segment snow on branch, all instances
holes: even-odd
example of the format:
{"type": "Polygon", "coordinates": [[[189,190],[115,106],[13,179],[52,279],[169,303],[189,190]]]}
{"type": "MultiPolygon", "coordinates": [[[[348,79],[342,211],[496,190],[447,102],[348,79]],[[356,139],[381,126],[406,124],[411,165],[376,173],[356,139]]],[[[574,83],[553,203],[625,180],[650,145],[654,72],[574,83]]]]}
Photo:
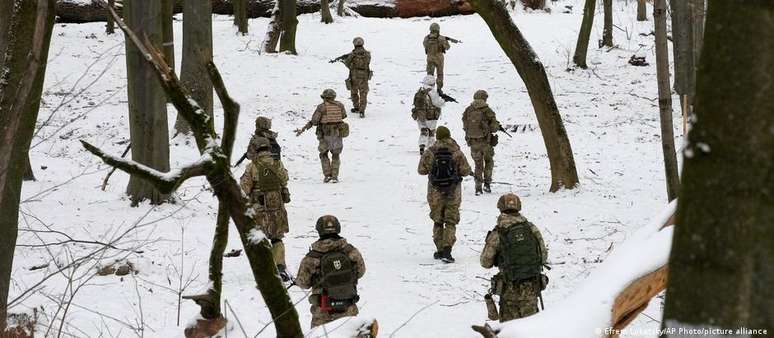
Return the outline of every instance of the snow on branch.
{"type": "Polygon", "coordinates": [[[81,139],[80,141],[86,150],[99,157],[107,164],[123,171],[129,174],[137,176],[151,183],[162,193],[167,194],[172,192],[187,179],[198,176],[202,176],[206,174],[207,167],[213,163],[212,158],[207,154],[203,155],[199,161],[182,168],[165,173],[149,167],[137,162],[107,154],[100,149],[81,139]]]}
{"type": "Polygon", "coordinates": [[[650,300],[666,287],[667,267],[671,247],[676,201],[673,201],[651,224],[640,229],[629,239],[624,242],[588,277],[575,292],[558,304],[549,305],[546,310],[532,316],[503,323],[490,322],[482,326],[473,326],[473,329],[484,337],[515,338],[531,337],[535,338],[569,337],[584,338],[615,337],[614,331],[624,329],[648,304],[650,300]]]}

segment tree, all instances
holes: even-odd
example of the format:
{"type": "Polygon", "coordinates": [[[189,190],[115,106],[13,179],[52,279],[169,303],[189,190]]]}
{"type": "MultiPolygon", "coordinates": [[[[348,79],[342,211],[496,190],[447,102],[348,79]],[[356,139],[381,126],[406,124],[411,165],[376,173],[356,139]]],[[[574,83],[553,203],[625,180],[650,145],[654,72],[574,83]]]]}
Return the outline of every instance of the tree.
{"type": "Polygon", "coordinates": [[[337,3],[337,15],[340,17],[345,15],[345,1],[347,0],[338,0],[337,3]]]}
{"type": "MultiPolygon", "coordinates": [[[[230,162],[236,134],[240,106],[229,96],[222,79],[215,65],[210,61],[207,66],[208,73],[224,110],[224,126],[221,138],[215,130],[211,120],[191,97],[188,90],[183,86],[172,69],[166,65],[164,59],[158,49],[152,43],[144,44],[137,35],[130,30],[111,9],[111,13],[121,29],[125,32],[127,43],[133,43],[142,55],[148,56],[145,60],[152,69],[164,92],[178,111],[188,121],[201,156],[199,160],[174,172],[163,172],[141,165],[137,162],[110,155],[81,139],[82,144],[86,150],[99,157],[108,164],[145,180],[159,189],[162,193],[169,193],[185,181],[193,177],[204,176],[219,202],[219,211],[226,209],[238,232],[258,288],[272,316],[278,338],[303,338],[296,310],[288,294],[279,277],[271,251],[271,244],[258,229],[254,221],[248,214],[248,201],[231,172],[230,162]]],[[[216,231],[216,242],[213,249],[222,243],[217,240],[226,236],[222,231],[216,231]]],[[[225,212],[218,214],[218,229],[222,230],[224,216],[225,212]]],[[[204,302],[219,302],[219,299],[210,298],[204,302]]],[[[205,314],[205,305],[201,312],[205,314]]]]}
{"type": "Polygon", "coordinates": [[[680,97],[680,106],[683,112],[684,117],[689,116],[691,103],[695,89],[695,70],[693,50],[693,40],[694,36],[693,31],[693,17],[687,0],[670,0],[672,22],[673,42],[674,64],[675,75],[674,76],[674,89],[680,97]]]}
{"type": "Polygon", "coordinates": [[[612,0],[603,0],[604,14],[603,37],[602,42],[602,46],[613,47],[613,19],[612,0]]]}
{"type": "Polygon", "coordinates": [[[774,264],[774,175],[774,98],[773,91],[774,67],[774,2],[709,0],[706,29],[696,87],[695,112],[696,119],[689,133],[684,159],[683,180],[678,201],[677,220],[669,264],[670,268],[663,319],[664,327],[718,328],[735,329],[741,327],[771,330],[774,326],[774,264]]]}
{"type": "MultiPolygon", "coordinates": [[[[164,171],[169,170],[169,148],[166,100],[159,82],[152,67],[146,63],[145,57],[128,39],[125,44],[128,86],[128,96],[131,148],[132,159],[154,169],[164,171]]],[[[144,1],[130,0],[123,3],[123,14],[128,26],[142,36],[146,36],[160,51],[163,35],[161,1],[144,1]]],[[[132,204],[136,205],[141,201],[148,199],[153,204],[159,204],[165,201],[167,196],[161,193],[151,184],[136,175],[131,175],[126,192],[131,198],[132,204]]]]}
{"type": "Polygon", "coordinates": [[[247,3],[247,0],[233,0],[234,20],[234,25],[237,26],[238,32],[243,35],[247,35],[248,31],[247,3]]]}
{"type": "Polygon", "coordinates": [[[330,8],[329,1],[327,0],[321,0],[321,22],[328,24],[333,23],[333,19],[330,8]]]}
{"type": "Polygon", "coordinates": [[[261,47],[261,51],[267,53],[277,53],[277,46],[279,42],[282,26],[281,22],[282,20],[280,12],[280,0],[275,0],[275,5],[271,13],[271,18],[267,28],[265,36],[261,47]]]}
{"type": "MultiPolygon", "coordinates": [[[[213,117],[213,100],[212,85],[207,74],[206,65],[212,58],[212,7],[210,1],[184,1],[183,18],[183,50],[181,66],[181,81],[185,87],[189,89],[194,100],[196,100],[209,116],[213,117]]],[[[175,125],[175,129],[178,133],[190,134],[191,130],[184,118],[179,113],[175,125]]]]}
{"type": "Polygon", "coordinates": [[[296,6],[296,0],[279,0],[279,7],[281,18],[281,32],[279,46],[279,52],[286,52],[292,54],[296,54],[295,38],[298,20],[297,21],[296,6]]]}
{"type": "Polygon", "coordinates": [[[654,19],[656,46],[657,79],[658,87],[662,148],[664,159],[667,193],[668,198],[670,201],[676,198],[679,185],[679,175],[675,150],[672,102],[671,97],[669,67],[669,57],[666,27],[666,0],[655,0],[654,5],[654,19]]]}
{"type": "Polygon", "coordinates": [[[38,113],[47,63],[48,53],[55,15],[55,0],[15,0],[0,2],[0,48],[0,69],[8,70],[0,73],[0,143],[0,284],[0,335],[6,329],[7,305],[11,274],[18,230],[19,207],[23,175],[26,168],[28,153],[38,113]]]}
{"type": "MultiPolygon", "coordinates": [[[[106,21],[106,34],[114,34],[115,32],[115,25],[113,20],[112,17],[108,15],[106,21]]],[[[108,0],[108,6],[113,7],[115,6],[115,0],[108,0]]]]}
{"type": "Polygon", "coordinates": [[[173,17],[174,15],[175,0],[162,0],[162,25],[163,29],[162,38],[162,44],[165,57],[170,67],[175,68],[174,37],[173,17]]]}
{"type": "Polygon", "coordinates": [[[550,191],[554,192],[562,188],[572,189],[578,184],[578,177],[570,143],[557,106],[543,65],[527,41],[513,22],[503,2],[495,0],[471,0],[469,2],[473,8],[486,22],[495,38],[513,64],[521,78],[524,82],[534,108],[546,147],[551,169],[551,184],[550,191]]]}
{"type": "Polygon", "coordinates": [[[647,11],[646,0],[637,0],[637,21],[647,21],[647,11]]]}
{"type": "Polygon", "coordinates": [[[586,0],[585,3],[582,22],[573,58],[573,62],[579,67],[583,69],[587,69],[587,53],[591,32],[592,30],[596,4],[596,0],[586,0]]]}

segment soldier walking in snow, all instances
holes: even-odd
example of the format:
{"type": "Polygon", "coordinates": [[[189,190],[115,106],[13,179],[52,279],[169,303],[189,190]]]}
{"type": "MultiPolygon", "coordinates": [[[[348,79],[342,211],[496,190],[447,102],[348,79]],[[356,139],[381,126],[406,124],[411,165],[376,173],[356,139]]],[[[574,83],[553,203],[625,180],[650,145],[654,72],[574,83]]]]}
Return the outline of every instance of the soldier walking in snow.
{"type": "Polygon", "coordinates": [[[444,99],[434,90],[435,80],[432,76],[426,76],[423,80],[422,87],[418,89],[414,96],[412,112],[412,117],[417,123],[420,130],[419,147],[420,154],[423,154],[426,148],[433,145],[436,127],[439,118],[441,114],[441,109],[445,103],[444,99]]]}
{"type": "Polygon", "coordinates": [[[444,83],[444,54],[450,47],[449,42],[458,43],[462,41],[441,35],[440,34],[440,26],[437,22],[430,25],[430,33],[424,38],[423,43],[424,49],[427,57],[426,62],[426,69],[427,75],[433,76],[437,73],[437,81],[438,92],[441,93],[444,83]]]}
{"type": "Polygon", "coordinates": [[[364,261],[359,251],[339,235],[341,231],[341,224],[335,216],[327,215],[318,219],[315,227],[320,239],[312,244],[311,249],[301,261],[295,283],[302,289],[313,289],[309,298],[311,305],[312,321],[310,326],[315,327],[343,317],[358,315],[358,308],[356,304],[359,299],[357,292],[357,282],[364,274],[366,269],[364,261]]]}
{"type": "Polygon", "coordinates": [[[316,128],[316,135],[319,142],[318,148],[321,165],[324,176],[324,182],[338,183],[338,177],[340,166],[340,157],[343,147],[343,139],[349,135],[349,125],[343,120],[347,118],[345,106],[340,102],[335,100],[336,94],[334,90],[330,89],[325,89],[321,96],[324,102],[318,105],[310,121],[302,128],[295,130],[296,136],[300,136],[303,132],[315,126],[316,128]],[[331,158],[327,157],[329,152],[331,153],[331,158]]]}
{"type": "Polygon", "coordinates": [[[497,143],[498,138],[496,133],[501,127],[495,113],[487,104],[488,93],[482,89],[475,92],[473,101],[466,109],[463,114],[462,120],[466,143],[470,148],[472,157],[475,164],[475,192],[477,196],[484,192],[490,193],[494,163],[494,147],[497,143]]]}
{"type": "Polygon", "coordinates": [[[499,316],[500,322],[529,316],[538,312],[538,300],[540,293],[547,284],[547,277],[540,273],[547,260],[547,250],[541,234],[537,227],[520,214],[521,202],[517,195],[509,193],[500,197],[497,206],[501,213],[498,218],[495,228],[487,234],[485,245],[480,257],[481,266],[488,269],[497,266],[500,272],[492,278],[492,292],[500,297],[499,303],[500,307],[499,316]]]}
{"type": "Polygon", "coordinates": [[[349,76],[345,82],[346,88],[350,91],[353,104],[352,112],[360,114],[360,117],[364,117],[367,104],[367,97],[369,89],[369,82],[373,73],[370,68],[371,56],[370,52],[364,48],[364,40],[360,37],[356,37],[353,41],[354,48],[351,53],[344,55],[331,61],[341,60],[349,70],[349,76]]]}
{"type": "Polygon", "coordinates": [[[438,128],[436,136],[437,142],[433,145],[422,155],[418,167],[418,174],[423,175],[428,175],[428,185],[427,198],[430,209],[430,218],[434,221],[433,238],[436,248],[433,258],[449,263],[455,262],[450,252],[456,240],[456,226],[460,220],[459,210],[461,203],[461,182],[463,177],[471,175],[471,169],[464,155],[457,144],[451,137],[449,129],[443,126],[438,128]]]}
{"type": "Polygon", "coordinates": [[[290,277],[286,271],[285,250],[282,240],[284,236],[289,230],[287,213],[284,204],[290,203],[290,195],[287,188],[288,174],[280,159],[275,159],[272,153],[272,144],[268,138],[258,137],[250,141],[255,153],[241,178],[240,183],[242,190],[250,197],[250,209],[253,213],[253,218],[258,226],[272,243],[272,254],[281,278],[285,281],[289,281],[290,277]]]}

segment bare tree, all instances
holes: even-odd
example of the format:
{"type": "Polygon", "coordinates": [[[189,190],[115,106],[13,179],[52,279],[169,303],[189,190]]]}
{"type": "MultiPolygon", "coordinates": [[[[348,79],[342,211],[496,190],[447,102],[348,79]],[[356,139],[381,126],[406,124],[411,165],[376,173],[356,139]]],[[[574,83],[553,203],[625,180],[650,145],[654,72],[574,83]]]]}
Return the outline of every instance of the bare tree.
{"type": "MultiPolygon", "coordinates": [[[[193,98],[198,102],[209,116],[213,116],[213,93],[212,85],[207,74],[206,65],[212,58],[212,7],[210,1],[185,1],[183,17],[183,49],[181,69],[181,80],[184,86],[190,90],[193,98]]],[[[184,118],[178,113],[175,125],[176,132],[184,134],[190,134],[191,130],[184,118]]]]}
{"type": "Polygon", "coordinates": [[[344,16],[345,14],[346,5],[345,4],[346,0],[338,0],[337,3],[337,15],[340,17],[344,16]]]}
{"type": "Polygon", "coordinates": [[[295,42],[296,31],[298,23],[296,9],[296,0],[278,0],[281,19],[281,32],[279,46],[279,51],[293,54],[297,54],[295,42]]]}
{"type": "MultiPolygon", "coordinates": [[[[683,182],[678,203],[677,220],[669,264],[670,270],[662,325],[666,328],[723,329],[754,328],[771,330],[774,325],[774,277],[774,258],[774,175],[774,95],[771,95],[774,70],[774,2],[709,0],[706,30],[697,81],[695,107],[696,119],[690,130],[684,159],[683,182]]],[[[764,336],[768,334],[743,334],[735,336],[764,336]]]]}
{"type": "Polygon", "coordinates": [[[513,22],[503,2],[495,0],[469,0],[473,8],[486,22],[495,38],[511,61],[524,82],[534,108],[546,147],[551,169],[551,184],[550,191],[554,192],[562,188],[572,189],[578,184],[578,177],[570,143],[557,106],[543,65],[528,42],[513,22]]]}
{"type": "Polygon", "coordinates": [[[612,47],[614,46],[613,41],[613,15],[612,0],[603,0],[604,14],[603,36],[602,43],[603,46],[612,47]]]}
{"type": "MultiPolygon", "coordinates": [[[[152,67],[146,62],[145,57],[128,39],[125,44],[128,86],[128,99],[130,126],[131,150],[132,159],[149,167],[162,171],[169,171],[169,148],[166,100],[161,86],[152,67]]],[[[160,1],[126,1],[123,5],[123,14],[127,24],[141,36],[146,36],[157,49],[162,50],[163,28],[162,5],[160,1]]],[[[133,205],[137,205],[141,201],[148,199],[153,204],[161,204],[167,199],[167,195],[161,193],[150,183],[135,175],[131,175],[127,189],[133,205]]]]}
{"type": "Polygon", "coordinates": [[[637,0],[637,21],[647,21],[647,1],[645,0],[637,0]]]}
{"type": "Polygon", "coordinates": [[[234,13],[234,25],[237,26],[238,32],[239,33],[245,36],[248,32],[248,25],[247,8],[248,0],[232,0],[233,7],[234,13]]]}
{"type": "Polygon", "coordinates": [[[691,102],[695,91],[695,70],[693,50],[693,40],[694,36],[693,31],[694,26],[693,21],[693,16],[690,10],[689,0],[670,0],[673,40],[674,68],[674,89],[680,97],[680,106],[684,117],[687,117],[690,113],[691,102]]]}
{"type": "Polygon", "coordinates": [[[271,18],[266,31],[266,34],[262,43],[261,51],[267,53],[276,53],[280,37],[282,26],[281,22],[282,20],[280,10],[280,0],[275,0],[275,5],[271,13],[271,18]]]}
{"type": "Polygon", "coordinates": [[[175,69],[175,58],[173,17],[174,15],[175,0],[162,0],[162,25],[163,29],[162,38],[162,44],[165,58],[171,68],[175,69]]]}
{"type": "MultiPolygon", "coordinates": [[[[113,20],[111,16],[108,15],[106,21],[106,33],[109,34],[114,34],[115,32],[115,25],[113,20]]],[[[115,0],[108,0],[108,6],[113,7],[115,7],[115,0]]]]}
{"type": "Polygon", "coordinates": [[[596,0],[586,0],[584,8],[583,17],[574,55],[573,58],[573,62],[579,67],[583,69],[587,69],[587,54],[590,37],[593,26],[593,23],[596,6],[596,0]]]}
{"type": "Polygon", "coordinates": [[[206,178],[221,206],[225,206],[238,231],[257,286],[272,316],[278,337],[287,338],[299,338],[303,336],[298,319],[298,315],[292,302],[278,275],[271,253],[271,244],[257,228],[255,223],[248,213],[248,201],[231,172],[230,161],[236,134],[239,106],[228,94],[222,79],[214,64],[209,61],[207,69],[216,92],[224,108],[224,123],[222,139],[216,132],[211,120],[191,97],[188,90],[181,84],[173,70],[167,66],[158,49],[152,44],[144,44],[117,16],[112,9],[110,11],[119,26],[126,34],[128,43],[133,43],[144,56],[146,61],[152,68],[164,91],[178,111],[188,121],[201,156],[198,161],[175,171],[165,173],[143,166],[136,162],[109,155],[85,141],[81,141],[84,147],[110,165],[129,173],[139,176],[165,193],[169,193],[189,178],[202,176],[206,178]]]}
{"type": "Polygon", "coordinates": [[[330,8],[329,0],[321,0],[321,22],[328,24],[333,23],[333,19],[332,14],[330,8]]]}
{"type": "Polygon", "coordinates": [[[55,16],[55,0],[15,0],[0,3],[0,48],[0,69],[6,70],[0,73],[0,127],[0,167],[0,235],[0,333],[4,332],[6,324],[9,286],[18,230],[19,208],[21,188],[29,149],[39,109],[41,94],[44,80],[51,35],[55,16]]]}
{"type": "Polygon", "coordinates": [[[666,0],[655,0],[654,5],[654,19],[656,46],[657,77],[658,87],[662,148],[664,160],[666,180],[667,196],[670,201],[676,198],[679,185],[679,175],[675,150],[671,92],[670,88],[669,59],[668,46],[666,28],[666,0]]]}

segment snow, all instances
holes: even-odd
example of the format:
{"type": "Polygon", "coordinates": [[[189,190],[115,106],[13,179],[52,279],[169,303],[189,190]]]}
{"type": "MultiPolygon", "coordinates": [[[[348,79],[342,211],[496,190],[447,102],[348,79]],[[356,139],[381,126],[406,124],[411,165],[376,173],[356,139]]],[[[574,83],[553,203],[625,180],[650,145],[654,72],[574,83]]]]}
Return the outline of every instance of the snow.
{"type": "MultiPolygon", "coordinates": [[[[513,18],[544,64],[573,148],[581,183],[577,189],[549,193],[550,173],[544,145],[528,95],[521,80],[479,16],[401,19],[337,18],[335,24],[323,25],[318,14],[299,16],[298,56],[257,54],[269,19],[252,19],[248,36],[236,35],[230,16],[214,17],[214,57],[231,95],[242,106],[234,154],[246,150],[258,114],[272,117],[290,177],[289,232],[285,239],[288,265],[292,273],[317,236],[313,226],[319,215],[334,214],[342,221],[343,235],[363,253],[368,269],[359,286],[361,315],[379,319],[382,335],[389,336],[421,308],[430,305],[397,331],[393,337],[473,337],[470,326],[487,320],[483,297],[493,271],[480,268],[478,258],[485,236],[497,220],[496,198],[513,191],[522,197],[525,215],[543,231],[553,265],[548,288],[543,294],[547,310],[556,307],[575,293],[590,274],[625,240],[633,237],[666,203],[659,123],[652,37],[639,36],[652,30],[652,22],[635,21],[635,2],[616,2],[615,24],[630,33],[615,29],[615,42],[622,48],[609,51],[589,46],[589,70],[565,71],[571,59],[583,8],[581,0],[561,1],[554,6],[574,5],[572,14],[519,11],[513,18]],[[501,138],[496,153],[494,193],[474,197],[472,180],[466,179],[454,263],[446,265],[433,260],[432,224],[427,215],[426,178],[417,175],[417,127],[410,117],[411,102],[425,72],[422,40],[431,21],[440,22],[444,33],[463,40],[446,54],[445,92],[463,103],[445,105],[440,125],[449,126],[455,139],[464,145],[460,115],[477,88],[489,91],[489,103],[505,125],[523,127],[510,138],[501,138]],[[351,136],[345,140],[339,184],[323,184],[315,137],[294,137],[292,131],[308,121],[324,88],[334,88],[345,105],[351,107],[344,85],[346,68],[326,61],[351,50],[352,36],[363,36],[373,57],[373,76],[366,119],[350,116],[351,136]],[[644,53],[652,65],[632,68],[626,63],[633,53],[644,53]]],[[[55,25],[40,117],[45,119],[68,92],[78,92],[88,81],[70,89],[91,63],[96,62],[85,79],[95,79],[104,67],[110,67],[102,78],[57,113],[31,144],[48,138],[30,151],[37,182],[24,182],[20,244],[31,245],[42,242],[28,229],[47,230],[41,223],[79,239],[109,241],[136,225],[115,246],[136,249],[142,253],[108,250],[101,259],[107,262],[124,257],[143,268],[134,278],[98,277],[79,290],[65,319],[65,330],[76,336],[117,334],[132,336],[134,331],[110,317],[139,326],[142,307],[146,337],[182,337],[183,326],[177,326],[178,280],[191,281],[183,295],[208,286],[207,265],[218,205],[204,177],[188,179],[175,194],[176,204],[131,206],[125,194],[128,175],[116,171],[104,192],[99,189],[109,168],[77,143],[81,138],[116,156],[121,154],[129,137],[122,35],[105,35],[103,23],[55,25]],[[119,44],[102,58],[97,55],[119,44]]],[[[271,318],[253,282],[246,257],[224,258],[223,293],[251,337],[271,318]]],[[[64,263],[96,249],[95,245],[73,243],[45,248],[18,247],[13,269],[12,299],[56,270],[56,266],[29,272],[27,268],[54,260],[64,263]]],[[[39,310],[41,325],[59,324],[54,300],[67,293],[67,278],[57,273],[10,312],[39,310]]],[[[170,168],[180,168],[201,158],[193,139],[179,136],[170,141],[170,168]]],[[[288,290],[297,307],[304,332],[309,330],[310,315],[305,291],[292,287],[288,290]]],[[[642,315],[632,323],[632,328],[658,329],[657,322],[642,315]]],[[[200,308],[190,301],[182,301],[181,318],[193,318],[200,308]]],[[[180,66],[182,25],[175,20],[176,62],[180,66]]],[[[661,299],[655,299],[644,314],[661,318],[661,299]]],[[[232,226],[227,250],[241,249],[239,235],[232,226]]],[[[223,130],[222,106],[215,100],[215,130],[223,130]]],[[[682,144],[682,121],[675,117],[676,144],[682,144]]],[[[591,42],[600,38],[602,20],[596,20],[591,42]]],[[[177,114],[169,104],[170,135],[177,114]]],[[[273,328],[258,337],[274,337],[273,328]]],[[[233,171],[239,178],[246,163],[233,171]]],[[[238,327],[228,335],[243,336],[238,327]]],[[[53,234],[41,234],[42,240],[50,240],[53,234]]],[[[78,273],[88,272],[85,264],[78,273]]]]}
{"type": "Polygon", "coordinates": [[[266,240],[266,237],[263,231],[254,228],[250,230],[247,237],[251,244],[255,245],[259,245],[262,241],[266,240]]]}
{"type": "Polygon", "coordinates": [[[370,326],[376,318],[365,316],[357,316],[353,317],[347,317],[336,320],[324,325],[315,328],[304,334],[305,338],[355,338],[360,334],[364,334],[369,333],[370,326]]]}

